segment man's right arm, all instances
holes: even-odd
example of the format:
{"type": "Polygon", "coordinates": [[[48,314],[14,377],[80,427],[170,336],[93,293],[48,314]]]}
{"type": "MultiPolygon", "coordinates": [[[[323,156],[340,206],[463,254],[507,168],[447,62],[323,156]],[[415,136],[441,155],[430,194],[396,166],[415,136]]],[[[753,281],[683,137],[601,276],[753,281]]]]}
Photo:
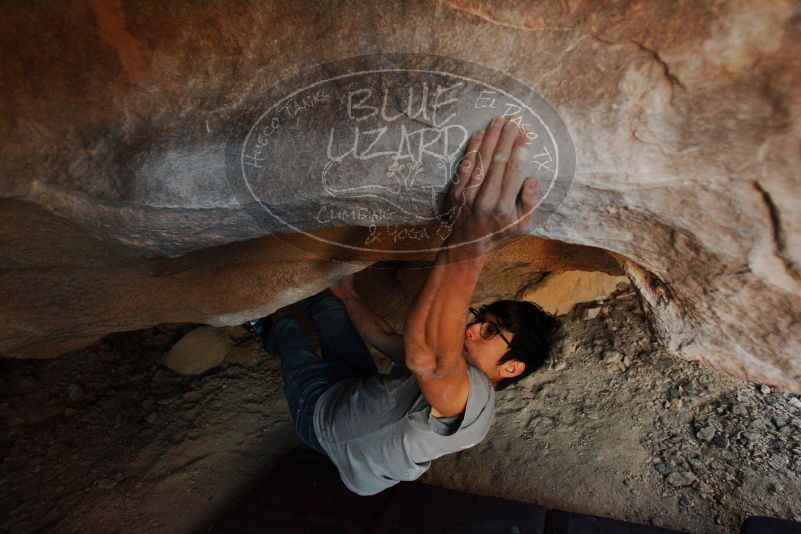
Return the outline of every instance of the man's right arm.
{"type": "Polygon", "coordinates": [[[529,155],[526,134],[513,122],[496,116],[485,132],[477,132],[469,141],[464,160],[448,195],[448,206],[456,209],[456,218],[452,231],[439,253],[424,285],[411,307],[405,323],[406,365],[414,374],[424,396],[432,408],[431,413],[436,417],[458,415],[465,410],[469,391],[468,367],[463,354],[465,319],[486,255],[504,240],[524,234],[530,225],[537,198],[537,178],[524,175],[529,155]]]}

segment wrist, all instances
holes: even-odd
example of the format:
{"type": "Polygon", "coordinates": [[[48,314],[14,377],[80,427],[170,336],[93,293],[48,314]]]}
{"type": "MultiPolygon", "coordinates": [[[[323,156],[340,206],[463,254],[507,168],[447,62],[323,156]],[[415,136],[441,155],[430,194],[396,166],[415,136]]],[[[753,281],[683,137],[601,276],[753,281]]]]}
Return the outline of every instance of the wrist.
{"type": "Polygon", "coordinates": [[[481,269],[488,260],[489,253],[493,250],[493,246],[486,239],[478,242],[460,245],[447,244],[440,252],[441,263],[458,265],[464,268],[476,268],[481,269]]]}
{"type": "Polygon", "coordinates": [[[354,292],[344,295],[341,299],[346,307],[351,307],[352,305],[360,300],[359,296],[354,292]]]}

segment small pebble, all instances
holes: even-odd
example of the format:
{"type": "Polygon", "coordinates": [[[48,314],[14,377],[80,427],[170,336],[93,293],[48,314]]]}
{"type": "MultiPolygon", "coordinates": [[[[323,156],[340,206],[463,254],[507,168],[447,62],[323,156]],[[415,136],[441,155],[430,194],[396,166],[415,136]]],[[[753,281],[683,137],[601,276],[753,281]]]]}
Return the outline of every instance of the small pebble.
{"type": "Polygon", "coordinates": [[[692,485],[697,479],[693,473],[689,471],[682,472],[673,472],[668,475],[667,479],[668,483],[669,483],[675,487],[682,487],[692,485]]]}
{"type": "Polygon", "coordinates": [[[83,389],[80,385],[76,384],[70,384],[67,389],[68,398],[72,401],[76,401],[83,397],[84,393],[83,389]]]}
{"type": "Polygon", "coordinates": [[[105,479],[105,478],[97,481],[96,485],[98,488],[105,489],[110,489],[116,486],[117,482],[116,480],[110,479],[105,479]]]}
{"type": "Polygon", "coordinates": [[[712,443],[717,446],[721,448],[728,448],[729,444],[729,440],[727,435],[724,433],[722,433],[717,435],[712,439],[712,443]]]}
{"type": "Polygon", "coordinates": [[[183,400],[187,402],[195,402],[201,398],[201,392],[197,391],[191,391],[184,393],[182,396],[183,400]]]}
{"type": "Polygon", "coordinates": [[[154,374],[152,378],[152,382],[156,384],[159,384],[164,382],[168,379],[168,375],[167,374],[163,369],[158,369],[154,374]]]}
{"type": "Polygon", "coordinates": [[[659,474],[664,476],[668,475],[674,471],[675,467],[672,463],[660,462],[653,465],[655,469],[659,474]]]}
{"type": "Polygon", "coordinates": [[[696,436],[703,441],[708,442],[712,440],[716,432],[713,426],[710,425],[703,428],[697,432],[696,436]]]}

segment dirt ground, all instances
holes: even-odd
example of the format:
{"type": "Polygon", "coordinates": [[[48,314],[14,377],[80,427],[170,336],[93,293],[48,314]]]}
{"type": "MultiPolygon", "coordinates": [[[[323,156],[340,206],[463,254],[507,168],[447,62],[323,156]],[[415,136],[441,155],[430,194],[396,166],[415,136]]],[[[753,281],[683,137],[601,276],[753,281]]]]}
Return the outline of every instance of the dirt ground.
{"type": "MultiPolygon", "coordinates": [[[[634,291],[622,289],[608,299],[579,305],[565,317],[553,361],[545,368],[498,395],[496,421],[486,441],[472,449],[436,460],[422,481],[451,488],[527,501],[561,509],[696,532],[736,532],[745,517],[759,514],[801,520],[801,400],[796,396],[721,376],[665,354],[652,340],[634,291]]],[[[225,362],[201,377],[180,376],[158,364],[162,354],[195,325],[164,325],[147,330],[110,335],[97,345],[49,361],[0,360],[0,532],[203,532],[234,499],[244,494],[282,454],[298,444],[282,395],[278,362],[253,341],[232,348],[225,362]]],[[[408,294],[395,298],[389,293],[378,294],[389,315],[401,316],[408,294]]],[[[480,289],[477,300],[491,300],[492,294],[480,289]]],[[[397,282],[402,276],[384,273],[397,282]]]]}

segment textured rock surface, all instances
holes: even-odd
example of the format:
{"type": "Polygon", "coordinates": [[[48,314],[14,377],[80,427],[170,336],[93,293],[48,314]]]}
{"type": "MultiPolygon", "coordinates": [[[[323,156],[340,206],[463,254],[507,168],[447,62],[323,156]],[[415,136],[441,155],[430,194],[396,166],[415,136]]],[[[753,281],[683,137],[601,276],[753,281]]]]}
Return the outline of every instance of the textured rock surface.
{"type": "MultiPolygon", "coordinates": [[[[77,226],[17,201],[0,201],[0,256],[5,261],[0,287],[0,354],[17,357],[51,357],[92,343],[110,332],[140,328],[160,323],[187,321],[220,326],[240,323],[266,314],[325,288],[344,275],[364,268],[370,261],[350,262],[322,259],[293,245],[289,238],[265,237],[197,251],[175,259],[137,258],[111,244],[90,236],[77,226]]],[[[598,270],[620,274],[620,269],[616,261],[602,250],[529,237],[495,251],[489,278],[513,271],[520,277],[529,277],[533,272],[569,269],[598,270]]],[[[328,237],[341,239],[352,230],[345,228],[341,233],[329,232],[328,237]]],[[[424,269],[415,269],[422,276],[426,275],[424,269]]]]}
{"type": "Polygon", "coordinates": [[[539,283],[521,293],[520,298],[537,303],[545,310],[551,313],[562,315],[570,312],[576,304],[606,298],[618,289],[629,285],[628,278],[621,276],[613,276],[600,272],[567,271],[548,275],[539,283]]]}
{"type": "Polygon", "coordinates": [[[229,350],[234,344],[226,329],[220,329],[208,326],[195,329],[187,334],[177,342],[163,358],[162,364],[181,375],[200,375],[222,362],[225,358],[229,350]]]}
{"type": "Polygon", "coordinates": [[[121,1],[5,5],[0,30],[2,50],[2,198],[2,255],[0,352],[7,355],[51,355],[83,345],[107,332],[177,319],[227,325],[325,286],[332,278],[361,266],[297,256],[265,263],[253,243],[204,253],[202,249],[260,237],[268,232],[231,193],[225,174],[225,145],[236,119],[276,82],[321,61],[367,53],[405,51],[426,52],[474,61],[509,74],[537,91],[560,112],[576,146],[576,177],[562,206],[535,232],[538,236],[613,251],[645,300],[657,334],[673,354],[699,361],[725,373],[801,391],[801,343],[796,328],[801,315],[801,193],[797,169],[801,167],[801,55],[801,8],[797,2],[725,2],[707,6],[694,2],[573,3],[461,2],[321,6],[311,3],[164,5],[121,1]],[[176,260],[152,259],[191,254],[176,260]]]}

